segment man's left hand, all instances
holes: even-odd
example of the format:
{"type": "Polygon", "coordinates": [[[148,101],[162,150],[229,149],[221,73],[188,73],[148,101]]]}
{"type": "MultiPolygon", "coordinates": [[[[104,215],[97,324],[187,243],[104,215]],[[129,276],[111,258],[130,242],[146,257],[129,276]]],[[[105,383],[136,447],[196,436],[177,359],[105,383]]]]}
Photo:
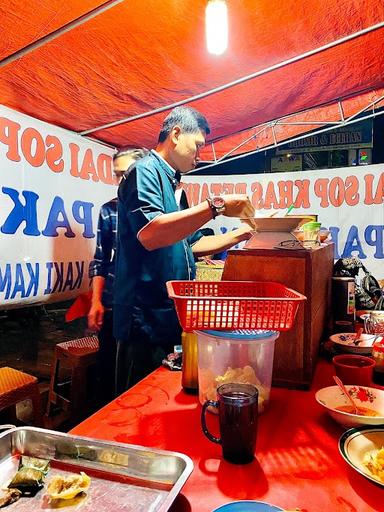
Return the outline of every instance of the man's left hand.
{"type": "Polygon", "coordinates": [[[237,243],[245,240],[249,240],[253,235],[255,231],[256,230],[252,227],[246,224],[243,225],[243,226],[232,231],[232,232],[235,237],[237,241],[237,243]]]}

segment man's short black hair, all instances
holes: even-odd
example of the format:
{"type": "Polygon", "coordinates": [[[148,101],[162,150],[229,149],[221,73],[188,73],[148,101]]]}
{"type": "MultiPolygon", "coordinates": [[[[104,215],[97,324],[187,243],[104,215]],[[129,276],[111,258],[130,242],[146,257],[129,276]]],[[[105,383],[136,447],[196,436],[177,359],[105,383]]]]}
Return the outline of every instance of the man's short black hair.
{"type": "Polygon", "coordinates": [[[208,122],[202,114],[192,107],[181,106],[173,109],[166,117],[163,122],[162,128],[159,134],[158,141],[159,143],[164,142],[171,132],[174,126],[179,126],[184,133],[196,133],[200,131],[204,132],[207,136],[210,132],[210,130],[208,122]]]}
{"type": "Polygon", "coordinates": [[[125,156],[129,156],[134,159],[137,160],[146,156],[149,152],[150,151],[144,148],[133,148],[123,147],[118,150],[113,156],[113,162],[120,157],[125,156]]]}

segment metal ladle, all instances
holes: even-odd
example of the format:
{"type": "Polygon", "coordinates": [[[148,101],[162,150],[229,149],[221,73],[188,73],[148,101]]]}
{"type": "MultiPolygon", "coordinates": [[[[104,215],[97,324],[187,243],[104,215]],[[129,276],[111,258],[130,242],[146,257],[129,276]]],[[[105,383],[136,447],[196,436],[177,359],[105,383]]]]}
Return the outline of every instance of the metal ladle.
{"type": "Polygon", "coordinates": [[[358,406],[348,392],[345,386],[341,380],[335,375],[334,374],[333,378],[338,386],[342,391],[351,403],[354,408],[355,409],[354,414],[358,415],[358,406]]]}

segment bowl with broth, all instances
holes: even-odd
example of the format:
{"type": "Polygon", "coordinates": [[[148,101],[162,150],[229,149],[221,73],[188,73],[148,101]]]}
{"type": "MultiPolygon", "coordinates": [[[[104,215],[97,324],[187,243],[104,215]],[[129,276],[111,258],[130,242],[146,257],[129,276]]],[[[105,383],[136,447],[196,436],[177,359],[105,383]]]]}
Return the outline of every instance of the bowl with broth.
{"type": "Polygon", "coordinates": [[[369,387],[353,385],[345,385],[346,389],[358,407],[357,415],[351,403],[338,386],[332,386],[320,389],[315,396],[318,403],[325,408],[331,417],[340,424],[345,427],[358,427],[364,425],[384,425],[384,390],[369,387]]]}

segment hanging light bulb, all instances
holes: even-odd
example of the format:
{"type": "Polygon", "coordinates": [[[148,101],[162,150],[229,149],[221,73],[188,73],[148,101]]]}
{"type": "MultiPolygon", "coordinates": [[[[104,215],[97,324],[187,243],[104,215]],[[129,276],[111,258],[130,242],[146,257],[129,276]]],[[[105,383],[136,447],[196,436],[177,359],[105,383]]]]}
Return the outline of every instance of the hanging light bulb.
{"type": "Polygon", "coordinates": [[[226,0],[208,0],[205,13],[206,35],[207,49],[209,53],[219,55],[220,55],[226,51],[228,42],[228,14],[226,0]]]}

